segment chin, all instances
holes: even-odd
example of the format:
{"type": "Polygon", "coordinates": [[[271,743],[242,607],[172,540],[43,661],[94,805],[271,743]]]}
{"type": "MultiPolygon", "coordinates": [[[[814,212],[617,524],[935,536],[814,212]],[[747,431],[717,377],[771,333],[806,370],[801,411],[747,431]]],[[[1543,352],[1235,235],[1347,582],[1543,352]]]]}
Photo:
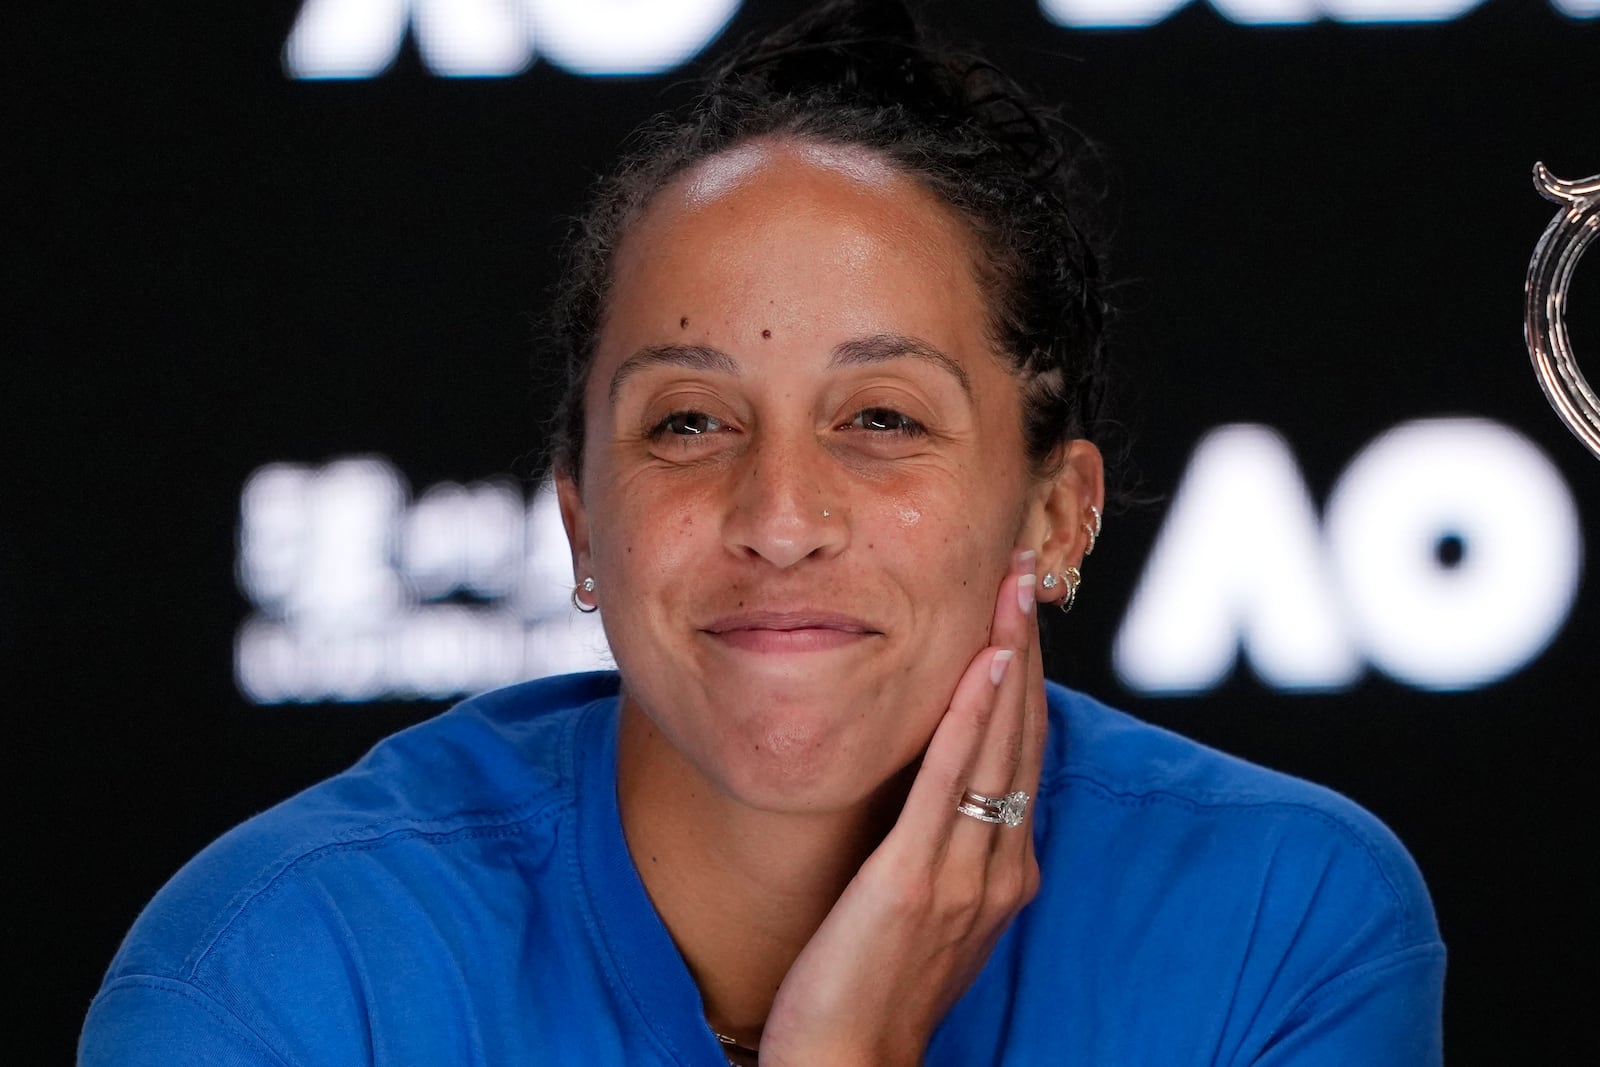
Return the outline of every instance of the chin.
{"type": "Polygon", "coordinates": [[[887,738],[863,736],[850,728],[862,724],[860,717],[841,722],[831,706],[826,712],[810,713],[802,707],[790,706],[746,722],[719,751],[720,775],[727,787],[741,802],[762,810],[795,813],[820,813],[841,811],[863,803],[918,754],[915,745],[902,761],[892,757],[892,749],[900,747],[887,738]]]}

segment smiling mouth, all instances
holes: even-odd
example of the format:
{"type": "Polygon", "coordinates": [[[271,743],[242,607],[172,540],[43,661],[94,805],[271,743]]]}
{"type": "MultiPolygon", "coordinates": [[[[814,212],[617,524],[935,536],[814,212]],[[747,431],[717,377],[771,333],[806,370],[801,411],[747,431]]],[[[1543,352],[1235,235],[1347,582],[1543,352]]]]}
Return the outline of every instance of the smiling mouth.
{"type": "Polygon", "coordinates": [[[703,627],[703,631],[722,644],[744,651],[771,653],[822,651],[849,646],[882,634],[860,619],[835,613],[802,611],[741,613],[717,619],[703,627]]]}

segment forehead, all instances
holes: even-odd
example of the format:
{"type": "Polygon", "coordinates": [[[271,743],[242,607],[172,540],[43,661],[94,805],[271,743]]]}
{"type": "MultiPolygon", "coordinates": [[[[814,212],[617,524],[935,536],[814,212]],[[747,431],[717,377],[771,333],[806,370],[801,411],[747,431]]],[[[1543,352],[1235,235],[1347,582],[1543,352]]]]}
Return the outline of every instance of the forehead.
{"type": "Polygon", "coordinates": [[[695,164],[671,183],[684,205],[700,207],[749,189],[761,182],[785,178],[827,180],[860,194],[880,193],[886,196],[906,195],[909,179],[886,158],[860,146],[826,144],[806,141],[765,138],[744,142],[695,164]]]}
{"type": "Polygon", "coordinates": [[[983,302],[974,271],[976,242],[966,222],[940,198],[888,160],[866,148],[767,139],[747,143],[696,164],[659,191],[625,233],[615,260],[607,324],[620,326],[632,316],[665,314],[655,306],[669,303],[688,316],[761,306],[782,327],[786,311],[802,316],[814,328],[821,311],[843,331],[867,325],[852,319],[898,316],[951,330],[983,326],[983,302]]]}

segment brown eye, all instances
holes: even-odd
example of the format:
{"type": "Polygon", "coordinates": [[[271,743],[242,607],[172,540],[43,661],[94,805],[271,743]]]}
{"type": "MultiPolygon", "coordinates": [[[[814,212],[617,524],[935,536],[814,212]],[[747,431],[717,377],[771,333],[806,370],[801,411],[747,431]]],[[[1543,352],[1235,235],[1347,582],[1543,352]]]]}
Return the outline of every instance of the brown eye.
{"type": "Polygon", "coordinates": [[[667,434],[678,436],[696,436],[714,432],[722,428],[723,424],[717,419],[702,412],[692,411],[681,411],[670,414],[659,423],[652,432],[652,436],[657,437],[667,434]]]}
{"type": "Polygon", "coordinates": [[[856,414],[849,424],[856,428],[878,433],[916,435],[923,432],[923,428],[919,423],[900,412],[887,408],[867,408],[856,414]]]}

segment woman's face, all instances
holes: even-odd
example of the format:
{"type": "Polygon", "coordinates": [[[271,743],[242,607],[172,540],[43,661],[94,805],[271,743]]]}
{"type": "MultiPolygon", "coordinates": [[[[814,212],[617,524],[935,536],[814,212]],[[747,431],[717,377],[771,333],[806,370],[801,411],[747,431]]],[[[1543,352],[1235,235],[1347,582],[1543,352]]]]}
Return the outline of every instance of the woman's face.
{"type": "Polygon", "coordinates": [[[1049,485],[1031,478],[1023,449],[1020,385],[990,348],[968,231],[935,197],[867,151],[770,142],[752,143],[701,163],[659,193],[622,240],[587,395],[581,490],[567,481],[560,488],[579,578],[591,574],[630,712],[641,712],[700,778],[748,804],[771,810],[819,810],[857,803],[918,756],[943,712],[959,676],[986,643],[996,595],[1013,544],[1046,541],[1049,485]]]}

